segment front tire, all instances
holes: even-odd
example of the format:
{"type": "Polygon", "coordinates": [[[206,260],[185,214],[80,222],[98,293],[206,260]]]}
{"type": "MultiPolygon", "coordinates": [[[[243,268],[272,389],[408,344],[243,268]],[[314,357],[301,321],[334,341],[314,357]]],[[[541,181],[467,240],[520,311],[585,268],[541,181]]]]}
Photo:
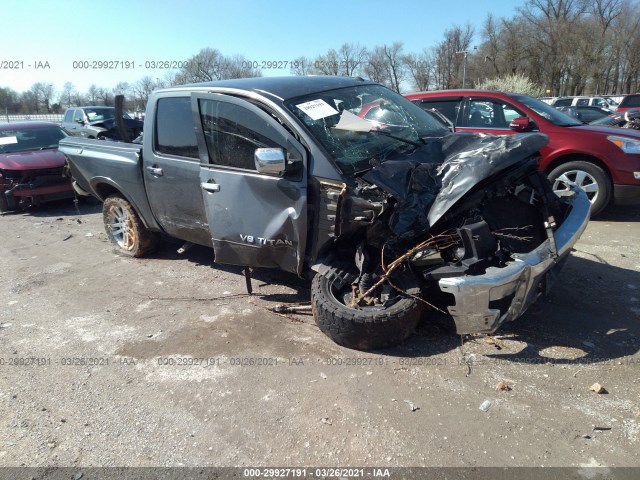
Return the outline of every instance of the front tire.
{"type": "Polygon", "coordinates": [[[554,192],[561,193],[569,189],[569,184],[573,183],[584,189],[592,205],[591,212],[592,217],[601,212],[610,203],[612,192],[612,188],[611,181],[603,169],[594,163],[587,161],[572,161],[560,165],[550,172],[548,176],[553,188],[554,192]]]}
{"type": "Polygon", "coordinates": [[[103,205],[103,219],[105,230],[110,241],[116,248],[117,253],[131,257],[141,257],[155,251],[159,244],[159,234],[151,231],[145,227],[140,218],[130,203],[125,199],[118,195],[108,196],[103,205]]]}
{"type": "MultiPolygon", "coordinates": [[[[311,292],[313,315],[320,330],[341,346],[358,350],[374,350],[393,346],[401,343],[413,333],[421,317],[422,305],[416,298],[400,293],[396,301],[387,307],[365,307],[359,310],[346,305],[338,298],[343,298],[334,286],[335,282],[323,275],[317,274],[313,279],[311,292]]],[[[392,282],[403,290],[417,290],[414,277],[410,272],[406,271],[392,282]]],[[[343,288],[350,289],[351,285],[347,285],[343,288]]]]}

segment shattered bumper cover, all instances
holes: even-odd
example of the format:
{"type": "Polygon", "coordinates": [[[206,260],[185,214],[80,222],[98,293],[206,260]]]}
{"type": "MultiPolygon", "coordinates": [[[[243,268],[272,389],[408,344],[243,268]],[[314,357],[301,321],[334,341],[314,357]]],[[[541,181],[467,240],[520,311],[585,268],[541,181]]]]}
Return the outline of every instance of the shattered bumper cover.
{"type": "Polygon", "coordinates": [[[453,295],[456,303],[448,309],[454,320],[458,334],[483,333],[493,333],[503,322],[513,320],[522,315],[526,310],[548,286],[552,274],[558,269],[587,226],[590,213],[590,203],[585,193],[580,188],[575,188],[575,196],[568,201],[572,207],[570,214],[554,233],[556,252],[548,239],[534,250],[526,254],[520,254],[504,268],[489,267],[484,275],[443,278],[439,282],[439,286],[442,291],[453,295]]]}

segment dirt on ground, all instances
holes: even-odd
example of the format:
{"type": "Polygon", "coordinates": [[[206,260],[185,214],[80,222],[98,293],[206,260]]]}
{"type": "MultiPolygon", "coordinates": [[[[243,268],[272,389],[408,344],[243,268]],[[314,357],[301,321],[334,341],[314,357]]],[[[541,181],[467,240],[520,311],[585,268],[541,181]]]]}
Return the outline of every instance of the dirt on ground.
{"type": "Polygon", "coordinates": [[[276,304],[309,301],[309,282],[279,271],[258,270],[253,273],[253,296],[248,296],[241,268],[212,264],[212,250],[196,246],[179,256],[180,242],[166,238],[160,251],[147,259],[130,259],[115,254],[102,228],[101,206],[81,202],[78,210],[68,200],[0,217],[0,411],[0,466],[23,466],[405,466],[640,466],[640,214],[637,208],[612,209],[590,223],[548,297],[540,300],[520,319],[504,326],[493,336],[458,337],[445,322],[424,318],[415,335],[400,347],[372,353],[349,350],[336,345],[319,331],[310,315],[276,315],[271,310],[276,304]]]}

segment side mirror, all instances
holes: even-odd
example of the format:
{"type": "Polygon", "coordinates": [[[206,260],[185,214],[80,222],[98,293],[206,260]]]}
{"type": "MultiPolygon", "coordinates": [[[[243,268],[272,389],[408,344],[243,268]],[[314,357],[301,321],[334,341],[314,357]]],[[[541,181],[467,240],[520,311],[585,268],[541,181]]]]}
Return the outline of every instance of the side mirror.
{"type": "Polygon", "coordinates": [[[84,125],[84,120],[78,119],[79,120],[75,120],[75,122],[81,125],[84,125]]]}
{"type": "Polygon", "coordinates": [[[257,148],[254,153],[254,158],[256,169],[259,173],[271,175],[279,175],[285,171],[286,165],[286,159],[284,150],[281,148],[257,148]]]}
{"type": "Polygon", "coordinates": [[[528,117],[517,117],[512,120],[509,126],[509,128],[516,131],[523,132],[533,129],[533,125],[528,117]]]}

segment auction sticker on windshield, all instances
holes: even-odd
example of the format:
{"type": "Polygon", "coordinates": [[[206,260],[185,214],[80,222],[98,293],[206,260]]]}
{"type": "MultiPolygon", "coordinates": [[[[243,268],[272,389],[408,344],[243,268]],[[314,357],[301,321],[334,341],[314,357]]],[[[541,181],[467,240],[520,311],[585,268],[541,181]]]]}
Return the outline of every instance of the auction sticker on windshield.
{"type": "Polygon", "coordinates": [[[296,105],[296,106],[314,120],[318,120],[327,117],[340,113],[332,107],[322,99],[318,99],[300,104],[296,105]]]}
{"type": "Polygon", "coordinates": [[[15,136],[8,136],[6,137],[0,137],[0,145],[5,145],[18,143],[17,137],[15,136]]]}

